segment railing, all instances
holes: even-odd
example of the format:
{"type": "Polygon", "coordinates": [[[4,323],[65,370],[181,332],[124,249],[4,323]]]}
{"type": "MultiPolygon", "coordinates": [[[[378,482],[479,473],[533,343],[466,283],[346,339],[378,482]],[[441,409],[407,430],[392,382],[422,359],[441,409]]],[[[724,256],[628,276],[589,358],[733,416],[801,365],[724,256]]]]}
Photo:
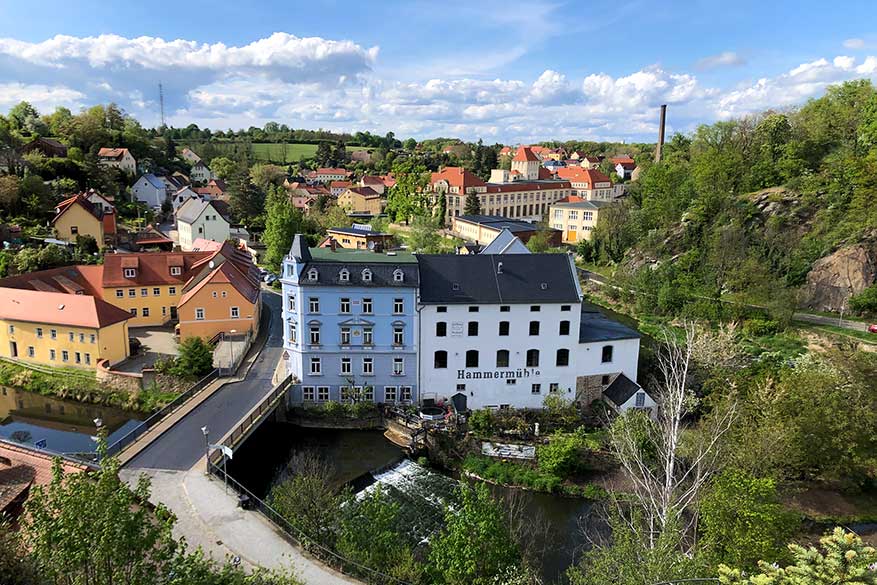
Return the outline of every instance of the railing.
{"type": "Polygon", "coordinates": [[[259,404],[250,411],[224,439],[223,444],[234,449],[237,445],[253,428],[261,423],[264,414],[273,410],[276,406],[277,401],[286,394],[292,384],[292,376],[289,376],[274,388],[271,393],[265,396],[259,404]]]}
{"type": "Polygon", "coordinates": [[[156,412],[151,415],[138,426],[120,438],[107,448],[107,455],[113,455],[117,454],[162,420],[168,415],[179,407],[185,402],[200,392],[218,376],[217,370],[212,370],[211,372],[194,384],[188,389],[172,401],[156,412]]]}
{"type": "Polygon", "coordinates": [[[328,566],[348,576],[367,580],[373,583],[390,583],[398,585],[413,585],[408,582],[403,581],[342,556],[335,551],[323,545],[311,538],[303,531],[291,523],[268,504],[256,496],[224,471],[214,460],[222,457],[221,452],[215,451],[208,460],[208,472],[224,482],[235,490],[241,498],[246,497],[248,501],[247,507],[259,512],[276,527],[295,545],[308,551],[328,566]]]}

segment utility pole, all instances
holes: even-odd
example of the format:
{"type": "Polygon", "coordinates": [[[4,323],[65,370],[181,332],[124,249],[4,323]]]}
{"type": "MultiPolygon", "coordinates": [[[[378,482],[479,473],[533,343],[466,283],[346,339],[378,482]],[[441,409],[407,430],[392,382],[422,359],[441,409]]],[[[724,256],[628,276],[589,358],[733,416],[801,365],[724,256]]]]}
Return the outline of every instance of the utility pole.
{"type": "Polygon", "coordinates": [[[661,161],[662,157],[662,150],[665,139],[665,133],[666,113],[667,105],[663,103],[660,108],[659,132],[658,141],[655,154],[655,162],[657,163],[661,161]]]}

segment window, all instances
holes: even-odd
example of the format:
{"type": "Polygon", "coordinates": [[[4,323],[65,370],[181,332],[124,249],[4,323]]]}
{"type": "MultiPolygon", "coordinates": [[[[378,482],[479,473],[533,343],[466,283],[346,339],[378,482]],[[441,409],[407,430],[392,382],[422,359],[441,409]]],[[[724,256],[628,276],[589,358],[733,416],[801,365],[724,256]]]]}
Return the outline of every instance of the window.
{"type": "Polygon", "coordinates": [[[352,359],[348,357],[342,357],[340,364],[340,373],[343,375],[347,375],[352,374],[352,359]]]}
{"type": "Polygon", "coordinates": [[[309,313],[320,313],[320,305],[319,298],[313,297],[309,297],[309,313]]]}
{"type": "Polygon", "coordinates": [[[393,332],[393,344],[399,346],[403,345],[404,338],[403,327],[394,327],[393,332]]]}
{"type": "Polygon", "coordinates": [[[526,367],[539,367],[539,349],[531,349],[527,351],[526,358],[526,367]]]}
{"type": "Polygon", "coordinates": [[[318,271],[314,268],[312,268],[308,270],[307,275],[308,279],[312,281],[316,281],[318,278],[318,271]]]}
{"type": "Polygon", "coordinates": [[[233,319],[237,319],[241,316],[240,315],[239,307],[231,307],[230,310],[230,317],[233,319]]]}
{"type": "Polygon", "coordinates": [[[504,349],[496,351],[496,367],[509,367],[509,351],[504,349]]]}
{"type": "Polygon", "coordinates": [[[441,313],[446,313],[447,311],[447,306],[437,306],[436,308],[436,312],[441,313]]]}
{"type": "Polygon", "coordinates": [[[466,353],[465,363],[467,368],[471,368],[478,367],[479,363],[479,352],[476,350],[468,350],[466,353]]]}
{"type": "Polygon", "coordinates": [[[400,400],[403,402],[410,402],[412,399],[412,388],[409,386],[400,386],[400,400]]]}
{"type": "Polygon", "coordinates": [[[142,310],[142,316],[145,317],[149,317],[149,309],[148,307],[144,307],[142,310]]]}
{"type": "Polygon", "coordinates": [[[610,376],[608,375],[603,375],[601,379],[601,385],[606,386],[608,386],[610,382],[610,376]]]}
{"type": "Polygon", "coordinates": [[[345,268],[339,272],[339,281],[342,282],[349,282],[350,272],[345,268]]]}
{"type": "Polygon", "coordinates": [[[468,308],[468,312],[472,313],[479,312],[479,307],[477,306],[469,306],[468,308]]]}
{"type": "Polygon", "coordinates": [[[435,335],[438,337],[443,337],[447,336],[447,322],[436,322],[436,331],[435,335]]]}
{"type": "Polygon", "coordinates": [[[43,336],[43,330],[41,327],[37,327],[39,328],[36,328],[36,334],[37,338],[42,338],[43,336]]]}
{"type": "Polygon", "coordinates": [[[340,396],[340,400],[343,402],[351,401],[353,394],[351,391],[353,389],[349,386],[339,386],[340,396]]]}
{"type": "Polygon", "coordinates": [[[295,323],[290,323],[289,326],[289,338],[291,343],[296,343],[297,341],[297,324],[295,323]]]}
{"type": "Polygon", "coordinates": [[[64,362],[68,362],[69,360],[69,352],[66,350],[62,350],[62,361],[64,362]]]}
{"type": "Polygon", "coordinates": [[[144,297],[148,296],[148,289],[146,288],[141,288],[140,291],[142,297],[144,297]]]}
{"type": "Polygon", "coordinates": [[[35,357],[35,350],[34,346],[28,346],[27,353],[28,357],[33,358],[35,357]]]}
{"type": "Polygon", "coordinates": [[[309,326],[309,341],[311,345],[320,345],[320,327],[315,325],[309,326]]]}
{"type": "Polygon", "coordinates": [[[119,298],[123,298],[124,296],[124,290],[122,289],[116,289],[116,297],[119,298]]]}
{"type": "Polygon", "coordinates": [[[541,306],[537,305],[533,305],[535,306],[530,306],[530,311],[533,312],[540,312],[541,310],[541,306]]]}
{"type": "Polygon", "coordinates": [[[373,329],[370,327],[363,327],[363,345],[373,345],[373,329]]]}
{"type": "Polygon", "coordinates": [[[175,266],[170,268],[170,274],[173,276],[177,276],[181,275],[181,267],[175,266]]]}
{"type": "Polygon", "coordinates": [[[310,375],[321,375],[321,358],[317,357],[311,357],[310,360],[310,375]]]}
{"type": "MultiPolygon", "coordinates": [[[[130,308],[129,311],[132,316],[137,317],[137,308],[130,308]]],[[[203,318],[203,309],[202,311],[202,320],[203,318]]],[[[196,319],[197,317],[197,310],[196,312],[196,319]]]]}
{"type": "Polygon", "coordinates": [[[504,306],[501,306],[500,308],[500,312],[510,312],[510,306],[506,306],[508,305],[504,306]]]}
{"type": "Polygon", "coordinates": [[[466,385],[464,384],[457,384],[456,389],[459,392],[465,392],[466,388],[466,385]]]}
{"type": "Polygon", "coordinates": [[[374,389],[372,386],[368,386],[364,389],[360,388],[362,387],[357,387],[357,390],[359,390],[364,401],[374,402],[374,389]]]}
{"type": "Polygon", "coordinates": [[[447,351],[439,350],[434,353],[434,369],[442,369],[447,368],[448,362],[448,356],[447,351]]]}
{"type": "Polygon", "coordinates": [[[204,308],[196,308],[195,313],[195,319],[198,320],[204,320],[205,318],[205,312],[204,308]]]}
{"type": "Polygon", "coordinates": [[[477,336],[478,334],[478,325],[479,325],[477,321],[472,321],[468,322],[468,327],[467,332],[468,336],[477,336]]]}
{"type": "Polygon", "coordinates": [[[362,298],[362,310],[363,314],[372,314],[373,310],[372,298],[362,298]]]}
{"type": "Polygon", "coordinates": [[[50,338],[54,340],[55,339],[57,339],[57,330],[55,329],[50,329],[50,338]]]}
{"type": "Polygon", "coordinates": [[[161,292],[160,288],[158,287],[154,287],[153,290],[153,296],[160,296],[161,292]]]}
{"type": "Polygon", "coordinates": [[[607,363],[612,362],[613,358],[613,346],[607,345],[602,347],[602,355],[601,359],[602,363],[607,363]]]}
{"type": "Polygon", "coordinates": [[[341,345],[349,345],[351,340],[351,331],[350,327],[341,327],[340,333],[341,345]]]}
{"type": "Polygon", "coordinates": [[[88,365],[92,364],[91,363],[91,358],[90,353],[86,353],[84,354],[85,358],[85,363],[88,365]]]}
{"type": "Polygon", "coordinates": [[[559,384],[557,383],[551,383],[549,387],[549,392],[553,394],[559,392],[559,384]]]}
{"type": "Polygon", "coordinates": [[[396,269],[393,273],[393,278],[394,282],[400,283],[404,281],[404,274],[402,270],[400,269],[396,269]]]}
{"type": "Polygon", "coordinates": [[[635,396],[635,407],[638,408],[643,408],[645,404],[645,393],[643,392],[637,392],[635,396]]]}
{"type": "Polygon", "coordinates": [[[168,292],[169,295],[171,296],[175,296],[176,294],[176,287],[169,287],[168,292]]]}
{"type": "Polygon", "coordinates": [[[315,401],[315,388],[312,386],[302,386],[302,397],[304,401],[315,401]]]}
{"type": "Polygon", "coordinates": [[[288,295],[288,310],[293,311],[295,310],[295,297],[294,295],[290,295],[289,297],[288,295]]]}
{"type": "Polygon", "coordinates": [[[393,311],[394,314],[402,314],[404,311],[404,300],[400,298],[394,298],[393,311]]]}
{"type": "Polygon", "coordinates": [[[393,358],[393,375],[404,375],[404,359],[400,357],[393,358]]]}
{"type": "Polygon", "coordinates": [[[541,392],[541,384],[535,383],[531,385],[531,394],[540,394],[541,392]]]}
{"type": "Polygon", "coordinates": [[[362,375],[373,375],[373,358],[369,357],[362,358],[362,375]]]}
{"type": "Polygon", "coordinates": [[[329,386],[321,386],[317,388],[317,397],[318,401],[324,402],[329,400],[329,386]]]}
{"type": "Polygon", "coordinates": [[[71,235],[76,235],[79,233],[78,230],[78,226],[71,226],[70,231],[71,231],[71,235]]]}
{"type": "Polygon", "coordinates": [[[362,270],[361,277],[363,282],[372,282],[372,273],[370,269],[367,268],[362,270]]]}
{"type": "Polygon", "coordinates": [[[349,298],[340,298],[340,313],[345,314],[349,314],[351,311],[351,304],[349,298]]]}
{"type": "Polygon", "coordinates": [[[218,293],[217,291],[213,291],[212,293],[212,297],[214,298],[218,298],[218,293]]]}
{"type": "Polygon", "coordinates": [[[136,269],[132,268],[125,268],[124,271],[124,277],[127,278],[135,278],[136,276],[136,269]]]}
{"type": "Polygon", "coordinates": [[[56,350],[54,349],[50,349],[49,352],[49,356],[52,361],[56,360],[56,350]]]}
{"type": "Polygon", "coordinates": [[[569,366],[569,349],[558,349],[556,355],[556,366],[569,366]]]}
{"type": "Polygon", "coordinates": [[[529,324],[529,335],[533,336],[538,335],[539,335],[540,327],[540,322],[538,321],[530,321],[529,324]]]}
{"type": "Polygon", "coordinates": [[[517,383],[517,379],[511,378],[507,378],[506,380],[506,384],[509,385],[516,385],[517,383]]]}
{"type": "Polygon", "coordinates": [[[131,288],[133,289],[128,289],[128,296],[131,297],[136,297],[136,289],[131,288]]]}
{"type": "Polygon", "coordinates": [[[509,335],[510,327],[510,322],[506,321],[502,321],[500,322],[499,323],[499,335],[502,336],[507,336],[509,335]]]}
{"type": "Polygon", "coordinates": [[[570,321],[561,321],[559,327],[559,335],[569,335],[570,333],[570,321]]]}
{"type": "Polygon", "coordinates": [[[390,403],[395,402],[397,398],[397,388],[394,386],[384,386],[384,401],[390,403]]]}

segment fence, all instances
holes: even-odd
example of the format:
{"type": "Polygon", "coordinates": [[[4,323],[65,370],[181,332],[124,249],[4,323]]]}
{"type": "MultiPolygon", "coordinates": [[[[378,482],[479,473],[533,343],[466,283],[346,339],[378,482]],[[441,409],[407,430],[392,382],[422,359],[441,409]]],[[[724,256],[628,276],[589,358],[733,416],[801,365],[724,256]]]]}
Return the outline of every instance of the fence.
{"type": "Polygon", "coordinates": [[[229,376],[234,374],[244,360],[252,345],[254,338],[253,331],[249,329],[246,333],[233,335],[222,332],[211,338],[210,342],[216,344],[214,351],[214,367],[219,370],[221,376],[229,376]],[[243,342],[242,348],[235,349],[235,344],[243,342]]]}
{"type": "Polygon", "coordinates": [[[265,413],[273,410],[277,405],[277,401],[286,394],[289,388],[292,384],[292,377],[290,376],[279,384],[255,407],[227,434],[223,444],[234,449],[241,440],[256,426],[262,422],[262,418],[265,413]]]}
{"type": "Polygon", "coordinates": [[[213,370],[168,404],[158,411],[154,413],[134,429],[120,438],[107,448],[107,455],[115,455],[134,441],[189,399],[199,393],[208,385],[217,378],[218,374],[217,370],[213,370]]]}

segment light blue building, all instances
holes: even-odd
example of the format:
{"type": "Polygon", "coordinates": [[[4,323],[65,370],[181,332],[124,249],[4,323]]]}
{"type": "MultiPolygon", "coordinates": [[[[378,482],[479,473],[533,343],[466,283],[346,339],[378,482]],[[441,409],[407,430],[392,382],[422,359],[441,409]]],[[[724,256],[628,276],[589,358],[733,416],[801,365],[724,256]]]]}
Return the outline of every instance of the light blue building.
{"type": "Polygon", "coordinates": [[[291,398],[293,403],[364,400],[382,403],[409,403],[418,401],[417,380],[417,299],[419,276],[417,261],[413,255],[402,252],[379,253],[338,248],[309,248],[303,235],[296,235],[288,256],[284,259],[281,279],[283,295],[284,346],[287,369],[299,382],[291,398]]]}

